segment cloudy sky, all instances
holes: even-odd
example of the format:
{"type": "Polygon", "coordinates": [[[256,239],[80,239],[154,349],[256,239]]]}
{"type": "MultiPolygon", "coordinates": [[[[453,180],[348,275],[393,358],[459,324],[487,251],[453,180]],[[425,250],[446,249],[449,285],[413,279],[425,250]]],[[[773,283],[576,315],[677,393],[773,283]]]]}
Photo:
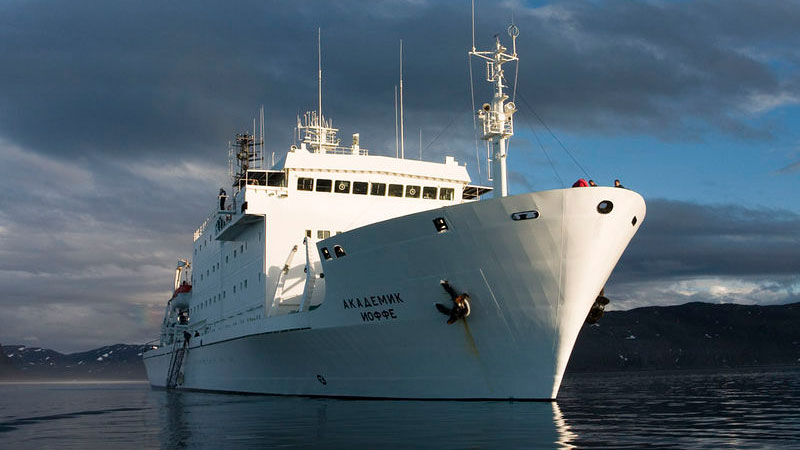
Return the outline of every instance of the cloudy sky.
{"type": "MultiPolygon", "coordinates": [[[[394,87],[397,82],[399,40],[404,42],[406,155],[439,161],[447,153],[466,163],[474,181],[486,183],[484,163],[476,161],[467,49],[471,46],[470,1],[392,1],[214,2],[135,2],[7,0],[0,7],[0,342],[44,346],[68,353],[117,342],[143,342],[157,336],[176,258],[190,255],[192,230],[211,212],[217,189],[227,183],[227,143],[233,134],[248,128],[262,103],[266,112],[268,150],[280,155],[290,146],[296,114],[316,108],[317,26],[323,33],[324,109],[345,138],[356,131],[372,154],[394,155],[394,87]]],[[[800,32],[800,1],[614,1],[510,2],[495,5],[478,0],[476,34],[477,47],[485,47],[513,21],[519,26],[516,131],[509,154],[513,193],[562,187],[586,175],[605,185],[618,178],[648,200],[648,217],[614,274],[607,290],[616,309],[694,301],[773,304],[800,301],[800,32]]],[[[476,102],[487,99],[482,66],[473,62],[476,102]]],[[[513,65],[506,74],[513,83],[513,65]]]]}

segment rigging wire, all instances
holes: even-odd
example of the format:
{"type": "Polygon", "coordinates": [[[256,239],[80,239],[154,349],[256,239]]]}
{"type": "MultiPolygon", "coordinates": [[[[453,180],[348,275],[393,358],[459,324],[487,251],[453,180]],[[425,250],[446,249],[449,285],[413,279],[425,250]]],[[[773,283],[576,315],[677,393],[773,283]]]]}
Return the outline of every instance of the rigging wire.
{"type": "Polygon", "coordinates": [[[517,60],[515,64],[515,70],[514,85],[512,93],[512,102],[515,102],[517,87],[518,78],[519,66],[519,60],[517,60]]]}
{"type": "Polygon", "coordinates": [[[555,176],[558,180],[562,188],[566,186],[563,180],[560,176],[556,168],[554,163],[542,142],[541,141],[538,135],[530,124],[529,122],[525,122],[531,132],[534,136],[542,151],[546,157],[552,169],[555,176]]]}
{"type": "Polygon", "coordinates": [[[572,160],[575,164],[583,173],[587,179],[591,178],[586,170],[566,147],[550,128],[536,112],[530,105],[527,100],[521,92],[520,97],[523,103],[537,119],[545,128],[553,138],[565,152],[572,160]]]}
{"type": "Polygon", "coordinates": [[[458,116],[459,114],[457,113],[453,115],[452,115],[450,120],[445,127],[441,129],[437,135],[427,144],[424,150],[426,151],[437,141],[440,136],[452,126],[455,120],[458,116]]]}
{"type": "MultiPolygon", "coordinates": [[[[475,145],[476,163],[478,171],[479,183],[482,183],[480,158],[479,154],[477,130],[477,118],[475,104],[473,72],[471,61],[471,54],[468,54],[468,61],[470,80],[470,84],[471,102],[472,108],[471,112],[473,121],[473,132],[475,145]]],[[[473,37],[473,50],[474,48],[474,35],[473,37]]]]}

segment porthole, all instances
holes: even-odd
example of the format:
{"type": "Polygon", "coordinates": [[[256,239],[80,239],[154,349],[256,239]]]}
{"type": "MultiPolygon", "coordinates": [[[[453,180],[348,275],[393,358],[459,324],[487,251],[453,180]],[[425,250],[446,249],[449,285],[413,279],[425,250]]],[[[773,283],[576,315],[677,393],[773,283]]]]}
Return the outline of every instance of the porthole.
{"type": "Polygon", "coordinates": [[[327,260],[331,259],[331,255],[330,252],[327,247],[322,247],[321,250],[320,250],[324,258],[327,260]]]}
{"type": "Polygon", "coordinates": [[[346,252],[345,251],[342,247],[338,245],[334,245],[333,250],[334,248],[334,253],[338,259],[338,257],[341,257],[346,256],[346,252]]]}
{"type": "Polygon", "coordinates": [[[449,228],[447,223],[445,219],[441,217],[433,219],[433,223],[437,231],[437,232],[441,233],[447,231],[449,228]]]}
{"type": "Polygon", "coordinates": [[[597,211],[602,214],[607,214],[611,212],[613,208],[613,203],[608,200],[604,200],[599,203],[597,207],[597,211]]]}
{"type": "Polygon", "coordinates": [[[636,216],[634,216],[631,223],[632,223],[632,226],[635,226],[637,224],[637,220],[638,221],[636,216]]]}
{"type": "Polygon", "coordinates": [[[523,220],[535,219],[539,217],[539,212],[536,210],[532,210],[528,211],[516,212],[511,215],[512,220],[518,221],[523,220]]]}

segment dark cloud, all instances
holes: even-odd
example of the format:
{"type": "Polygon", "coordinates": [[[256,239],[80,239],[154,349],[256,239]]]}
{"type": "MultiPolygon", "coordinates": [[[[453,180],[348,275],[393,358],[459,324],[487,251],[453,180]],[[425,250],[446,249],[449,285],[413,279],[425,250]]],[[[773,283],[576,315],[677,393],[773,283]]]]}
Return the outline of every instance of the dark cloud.
{"type": "Polygon", "coordinates": [[[733,204],[719,205],[700,205],[692,203],[666,200],[649,200],[647,207],[647,218],[623,257],[615,274],[615,281],[637,282],[655,278],[717,277],[800,276],[800,214],[784,210],[762,209],[733,204]]]}
{"type": "MultiPolygon", "coordinates": [[[[265,103],[268,149],[281,153],[291,144],[296,114],[317,107],[316,28],[323,27],[324,112],[335,119],[345,143],[350,133],[360,132],[362,144],[374,154],[394,154],[394,92],[398,71],[398,41],[403,38],[405,54],[406,155],[417,158],[421,129],[423,159],[440,160],[446,152],[467,163],[475,181],[485,183],[485,167],[478,176],[467,58],[470,36],[469,4],[459,2],[393,1],[226,2],[161,3],[47,2],[37,0],[0,3],[0,189],[0,305],[5,312],[0,341],[27,336],[62,350],[81,350],[115,341],[145,341],[157,330],[175,259],[191,251],[191,232],[211,211],[217,187],[227,184],[226,143],[234,133],[250,127],[259,104],[265,103]]],[[[495,32],[503,36],[512,11],[520,28],[519,129],[525,129],[529,104],[553,127],[575,132],[653,133],[665,138],[700,138],[709,129],[735,136],[767,136],[782,131],[769,122],[755,124],[750,119],[783,104],[797,102],[800,6],[797,2],[671,2],[575,1],[535,7],[511,1],[495,12],[495,5],[479,1],[476,35],[479,47],[488,47],[495,32]]],[[[710,206],[651,200],[648,218],[614,275],[614,282],[632,284],[689,277],[757,277],[766,291],[798,274],[798,217],[792,213],[731,206],[710,206]]],[[[523,170],[526,164],[544,167],[551,157],[518,150],[540,146],[519,135],[512,144],[511,182],[521,189],[541,189],[547,183],[523,170]]],[[[485,68],[473,62],[476,103],[490,95],[482,81],[485,68]]]]}
{"type": "MultiPolygon", "coordinates": [[[[469,8],[462,3],[436,2],[277,2],[165,4],[161,3],[5,2],[0,15],[0,95],[0,134],[18,145],[58,156],[91,153],[131,158],[167,152],[208,156],[225,144],[232,131],[247,125],[259,103],[266,103],[270,138],[283,149],[290,142],[295,114],[316,105],[316,26],[323,26],[325,108],[349,132],[361,131],[364,142],[382,153],[393,153],[393,89],[397,81],[399,38],[405,41],[407,130],[411,142],[419,129],[431,140],[456,113],[461,116],[453,127],[465,136],[472,126],[466,51],[469,40],[469,8]]],[[[771,131],[748,124],[747,113],[775,105],[797,81],[796,70],[777,70],[778,65],[796,63],[800,6],[797,2],[732,2],[721,8],[715,2],[600,2],[576,1],[536,7],[513,3],[499,10],[478,2],[478,45],[487,46],[493,33],[502,34],[512,10],[522,31],[518,45],[522,58],[518,90],[555,126],[581,130],[641,130],[692,135],[708,127],[739,135],[762,136],[771,131]]],[[[474,76],[479,83],[484,70],[476,61],[474,76]]],[[[478,83],[480,100],[487,90],[478,83]]]]}
{"type": "Polygon", "coordinates": [[[627,309],[644,306],[678,304],[694,301],[754,304],[792,303],[800,300],[800,214],[783,210],[757,208],[731,204],[713,205],[655,199],[649,199],[647,206],[647,217],[618,264],[606,288],[606,293],[612,300],[612,309],[627,309]]]}

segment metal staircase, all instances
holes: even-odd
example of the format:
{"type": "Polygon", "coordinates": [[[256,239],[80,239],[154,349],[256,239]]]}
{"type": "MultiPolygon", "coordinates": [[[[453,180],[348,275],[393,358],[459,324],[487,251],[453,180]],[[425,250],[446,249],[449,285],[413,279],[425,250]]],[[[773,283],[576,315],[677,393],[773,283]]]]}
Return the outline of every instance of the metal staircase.
{"type": "Polygon", "coordinates": [[[188,348],[190,337],[185,335],[184,336],[182,347],[178,348],[178,341],[176,338],[172,353],[172,356],[168,372],[166,387],[168,389],[174,389],[179,384],[178,381],[181,373],[182,363],[188,348]]]}

